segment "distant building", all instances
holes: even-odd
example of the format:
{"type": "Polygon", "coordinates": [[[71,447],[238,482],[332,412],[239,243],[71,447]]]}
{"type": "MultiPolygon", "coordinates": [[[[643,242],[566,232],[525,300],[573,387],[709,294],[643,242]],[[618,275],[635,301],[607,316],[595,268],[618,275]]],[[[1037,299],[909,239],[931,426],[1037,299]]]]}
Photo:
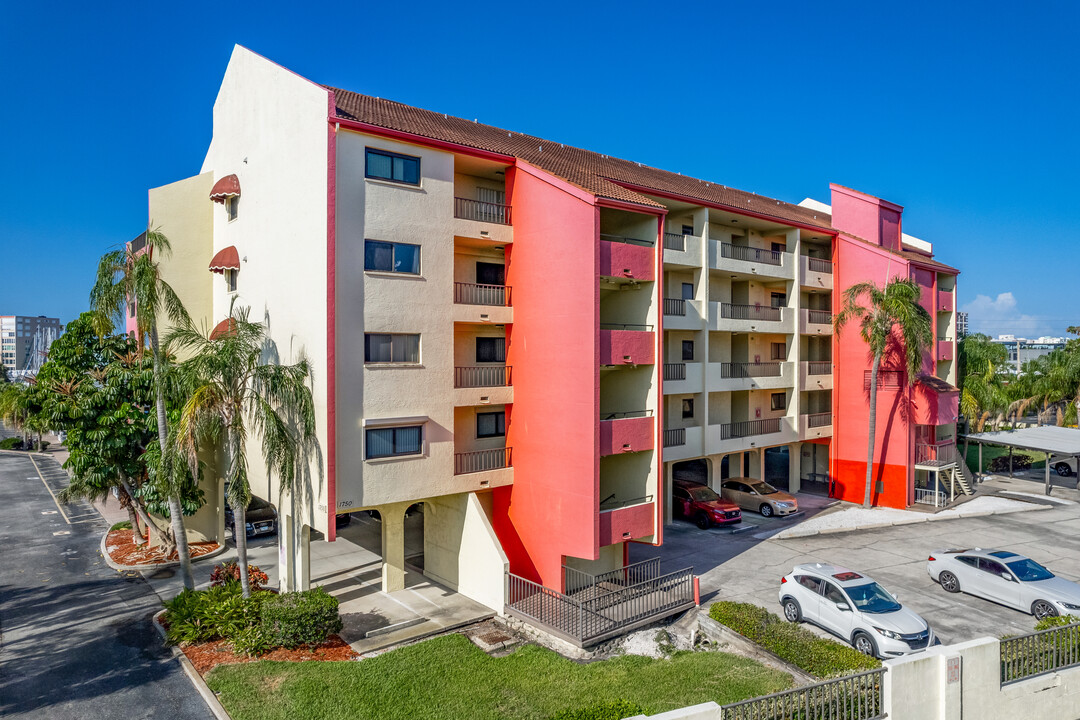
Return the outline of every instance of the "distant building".
{"type": "Polygon", "coordinates": [[[992,341],[1003,345],[1006,349],[1009,368],[1014,374],[1019,374],[1024,363],[1049,354],[1054,351],[1065,347],[1066,338],[1060,337],[1041,337],[1034,339],[1019,338],[1011,334],[1002,334],[992,341]]]}
{"type": "Polygon", "coordinates": [[[963,311],[957,311],[956,329],[958,338],[962,338],[966,336],[968,332],[968,313],[963,311]]]}
{"type": "Polygon", "coordinates": [[[39,368],[50,345],[62,333],[63,327],[57,318],[21,316],[0,316],[0,361],[8,370],[11,377],[19,377],[35,372],[39,368]]]}

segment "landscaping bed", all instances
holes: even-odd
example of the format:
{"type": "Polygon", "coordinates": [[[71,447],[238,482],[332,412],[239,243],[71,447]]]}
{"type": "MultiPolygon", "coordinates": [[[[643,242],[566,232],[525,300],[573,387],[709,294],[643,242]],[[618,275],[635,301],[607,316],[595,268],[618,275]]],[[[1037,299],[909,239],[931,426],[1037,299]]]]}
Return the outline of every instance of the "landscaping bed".
{"type": "Polygon", "coordinates": [[[347,643],[335,634],[319,645],[292,649],[278,648],[256,657],[235,653],[229,640],[219,640],[193,644],[181,648],[182,652],[191,660],[196,670],[203,675],[219,665],[256,662],[262,660],[290,662],[311,661],[346,661],[353,660],[358,656],[347,643]]]}
{"type": "MultiPolygon", "coordinates": [[[[172,563],[177,561],[166,559],[161,546],[151,547],[147,544],[140,546],[133,543],[133,531],[129,528],[110,529],[105,541],[105,546],[111,560],[119,565],[132,566],[172,563]]],[[[222,548],[221,544],[214,542],[197,542],[189,543],[190,553],[193,560],[213,553],[222,548]]]]}

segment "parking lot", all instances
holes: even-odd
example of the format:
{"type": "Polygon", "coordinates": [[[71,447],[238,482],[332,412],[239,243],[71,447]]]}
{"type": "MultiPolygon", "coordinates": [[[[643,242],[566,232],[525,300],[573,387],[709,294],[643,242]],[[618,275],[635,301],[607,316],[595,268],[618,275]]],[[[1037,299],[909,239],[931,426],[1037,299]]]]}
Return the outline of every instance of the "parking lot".
{"type": "MultiPolygon", "coordinates": [[[[1080,504],[1048,506],[1032,511],[777,540],[770,537],[801,518],[765,520],[748,512],[746,521],[755,525],[755,531],[732,533],[716,527],[704,532],[682,519],[665,528],[663,547],[634,546],[631,551],[631,562],[659,555],[668,569],[692,566],[700,577],[702,604],[722,599],[754,603],[779,614],[777,594],[781,577],[799,563],[823,562],[841,565],[872,577],[898,596],[902,603],[924,616],[943,643],[960,642],[980,637],[1031,632],[1035,621],[1031,616],[966,594],[951,595],[940,588],[925,572],[926,558],[933,550],[974,546],[1009,550],[1029,556],[1068,580],[1080,580],[1080,504]]],[[[1009,481],[1020,492],[1042,493],[1035,479],[1009,481]]],[[[1057,487],[1053,496],[1078,502],[1080,495],[1075,489],[1057,487]]]]}

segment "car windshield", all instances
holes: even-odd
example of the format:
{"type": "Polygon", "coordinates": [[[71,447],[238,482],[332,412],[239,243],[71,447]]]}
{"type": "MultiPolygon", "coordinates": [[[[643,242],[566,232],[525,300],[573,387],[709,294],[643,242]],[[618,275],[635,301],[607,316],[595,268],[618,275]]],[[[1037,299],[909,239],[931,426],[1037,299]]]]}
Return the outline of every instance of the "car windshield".
{"type": "Polygon", "coordinates": [[[759,494],[764,495],[773,494],[778,492],[778,490],[766,482],[757,482],[749,486],[759,494]]]}
{"type": "Polygon", "coordinates": [[[851,599],[857,609],[863,612],[875,614],[893,612],[901,609],[900,603],[887,591],[874,581],[863,585],[845,587],[844,589],[851,599]]]}
{"type": "Polygon", "coordinates": [[[258,510],[270,507],[269,503],[257,497],[252,496],[251,500],[248,506],[248,511],[254,510],[258,510]]]}
{"type": "Polygon", "coordinates": [[[708,502],[718,500],[720,499],[719,495],[712,489],[706,486],[702,486],[700,487],[690,488],[689,491],[693,499],[700,502],[708,502]]]}
{"type": "Polygon", "coordinates": [[[1020,581],[1028,582],[1046,580],[1054,577],[1053,573],[1034,561],[1026,558],[1007,563],[1008,568],[1013,572],[1020,581]]]}

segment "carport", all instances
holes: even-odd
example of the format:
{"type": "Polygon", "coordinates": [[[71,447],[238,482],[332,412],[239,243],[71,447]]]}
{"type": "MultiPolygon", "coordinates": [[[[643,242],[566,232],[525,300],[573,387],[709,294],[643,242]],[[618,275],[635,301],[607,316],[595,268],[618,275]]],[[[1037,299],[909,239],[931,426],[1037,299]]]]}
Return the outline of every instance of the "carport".
{"type": "Polygon", "coordinates": [[[1012,453],[1014,449],[1019,449],[1046,453],[1045,472],[1045,495],[1051,495],[1050,473],[1051,457],[1071,457],[1075,460],[1080,460],[1080,429],[1051,426],[1039,426],[1018,429],[960,435],[960,437],[979,444],[979,474],[983,474],[982,446],[986,444],[1009,448],[1010,468],[1010,477],[1013,473],[1012,453]]]}

